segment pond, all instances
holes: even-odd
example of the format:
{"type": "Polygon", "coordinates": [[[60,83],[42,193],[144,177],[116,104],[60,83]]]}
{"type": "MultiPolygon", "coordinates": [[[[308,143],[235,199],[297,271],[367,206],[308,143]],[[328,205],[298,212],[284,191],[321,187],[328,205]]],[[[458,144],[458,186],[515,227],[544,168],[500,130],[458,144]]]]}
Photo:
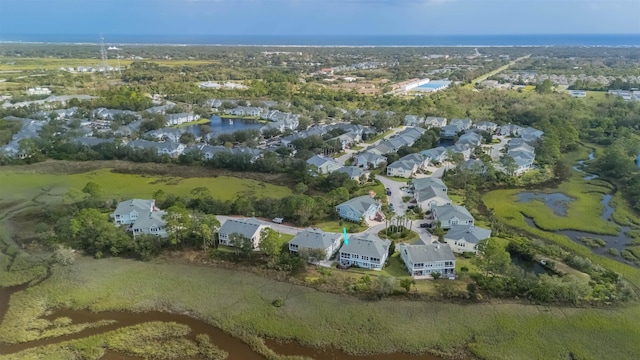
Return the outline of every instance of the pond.
{"type": "Polygon", "coordinates": [[[526,259],[523,257],[516,254],[511,254],[511,260],[512,264],[522,269],[526,272],[534,273],[536,275],[547,274],[551,275],[555,273],[550,271],[543,265],[536,261],[526,259]]]}
{"type": "MultiPolygon", "coordinates": [[[[210,118],[209,125],[213,134],[232,133],[241,130],[247,130],[254,129],[258,130],[264,126],[264,124],[253,119],[223,119],[215,115],[210,118]]],[[[195,134],[193,135],[199,136],[200,134],[199,125],[192,125],[183,128],[186,130],[195,134]]]]}
{"type": "Polygon", "coordinates": [[[567,207],[569,202],[575,200],[562,193],[548,193],[522,192],[517,194],[519,201],[524,203],[529,202],[534,200],[538,200],[543,201],[546,206],[553,210],[554,214],[558,216],[567,216],[567,207]]]}

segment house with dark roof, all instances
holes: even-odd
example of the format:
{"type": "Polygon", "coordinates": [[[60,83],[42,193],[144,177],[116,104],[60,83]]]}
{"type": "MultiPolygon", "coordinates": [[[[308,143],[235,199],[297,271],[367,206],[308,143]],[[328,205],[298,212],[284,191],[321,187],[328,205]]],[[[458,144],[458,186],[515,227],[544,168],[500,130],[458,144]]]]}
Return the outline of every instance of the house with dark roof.
{"type": "Polygon", "coordinates": [[[472,252],[476,254],[478,253],[477,245],[480,241],[491,237],[491,230],[471,225],[453,225],[444,236],[444,241],[451,247],[452,251],[457,253],[472,252]]]}
{"type": "Polygon", "coordinates": [[[416,279],[433,279],[433,273],[439,273],[441,278],[455,279],[455,265],[456,259],[449,245],[443,244],[409,245],[402,242],[399,246],[400,256],[412,277],[416,279]]]}
{"type": "Polygon", "coordinates": [[[381,204],[369,195],[365,195],[351,199],[336,206],[336,211],[341,218],[354,222],[359,222],[363,220],[376,220],[380,221],[385,218],[381,210],[381,204]]]}
{"type": "Polygon", "coordinates": [[[266,224],[255,218],[233,218],[225,220],[218,231],[218,235],[220,244],[228,246],[234,246],[232,239],[232,234],[238,234],[247,239],[251,239],[252,243],[253,249],[258,249],[261,238],[261,233],[263,229],[270,228],[270,225],[266,224]]]}
{"type": "Polygon", "coordinates": [[[342,244],[343,234],[341,233],[328,233],[318,229],[312,229],[310,228],[297,233],[295,237],[288,242],[289,251],[293,253],[297,253],[302,249],[320,249],[324,251],[326,255],[325,260],[329,260],[338,250],[342,244]]]}
{"type": "Polygon", "coordinates": [[[341,266],[352,266],[381,271],[387,259],[391,242],[387,239],[383,240],[374,234],[365,233],[351,235],[348,241],[339,249],[339,262],[341,266]]]}

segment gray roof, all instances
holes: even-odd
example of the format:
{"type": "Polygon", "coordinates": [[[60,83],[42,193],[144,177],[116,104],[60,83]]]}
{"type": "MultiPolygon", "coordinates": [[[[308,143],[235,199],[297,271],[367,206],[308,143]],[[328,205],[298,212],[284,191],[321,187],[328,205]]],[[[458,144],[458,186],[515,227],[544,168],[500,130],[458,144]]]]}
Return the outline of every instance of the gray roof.
{"type": "Polygon", "coordinates": [[[448,125],[441,128],[443,132],[447,131],[456,132],[456,133],[460,131],[461,131],[461,127],[454,125],[448,125]]]}
{"type": "Polygon", "coordinates": [[[471,243],[476,244],[480,241],[489,238],[491,235],[491,230],[482,228],[476,226],[464,225],[453,225],[444,237],[445,239],[456,240],[460,240],[464,239],[467,243],[471,243]]]}
{"type": "Polygon", "coordinates": [[[377,206],[378,202],[369,195],[363,195],[349,200],[338,205],[338,207],[349,206],[358,211],[362,213],[366,212],[372,205],[377,206]]]}
{"type": "Polygon", "coordinates": [[[422,151],[420,153],[430,158],[430,159],[434,159],[446,153],[447,153],[447,149],[444,147],[440,146],[435,148],[422,151]]]}
{"type": "Polygon", "coordinates": [[[382,259],[388,252],[389,247],[391,243],[388,239],[383,240],[374,234],[367,233],[363,234],[355,234],[350,236],[348,244],[343,245],[339,253],[350,253],[382,259]]]}
{"type": "Polygon", "coordinates": [[[126,215],[130,214],[134,210],[138,213],[147,213],[153,208],[155,204],[155,200],[132,199],[125,201],[119,203],[113,214],[120,215],[126,215]]]}
{"type": "Polygon", "coordinates": [[[431,187],[448,189],[446,185],[444,183],[440,178],[431,177],[428,177],[424,178],[414,179],[412,183],[414,188],[414,189],[418,190],[431,187]]]}
{"type": "Polygon", "coordinates": [[[492,122],[486,121],[482,121],[478,123],[477,122],[476,127],[496,127],[497,125],[497,124],[492,122]]]}
{"type": "Polygon", "coordinates": [[[113,142],[113,139],[108,139],[89,137],[80,137],[72,140],[72,142],[85,146],[90,147],[107,142],[113,142]]]}
{"type": "Polygon", "coordinates": [[[400,251],[406,251],[409,258],[414,264],[419,263],[425,263],[445,261],[455,261],[455,257],[450,247],[446,244],[437,244],[415,245],[400,244],[400,251]]]}
{"type": "Polygon", "coordinates": [[[365,153],[358,154],[357,157],[361,157],[366,161],[372,163],[373,163],[377,161],[387,161],[387,158],[381,155],[369,152],[363,152],[365,153]]]}
{"type": "Polygon", "coordinates": [[[167,214],[165,211],[155,211],[151,212],[148,212],[142,216],[139,216],[133,224],[132,227],[134,229],[141,229],[145,230],[149,229],[154,225],[160,228],[164,227],[167,223],[163,220],[163,216],[167,214]]]}
{"type": "Polygon", "coordinates": [[[407,170],[413,170],[417,165],[417,163],[413,161],[407,160],[399,160],[387,166],[388,169],[393,169],[397,168],[407,170]]]}
{"type": "Polygon", "coordinates": [[[472,216],[466,208],[462,206],[456,205],[444,205],[442,206],[436,206],[434,209],[437,215],[439,221],[448,221],[455,217],[461,220],[469,220],[473,221],[474,220],[472,216]]]}
{"type": "Polygon", "coordinates": [[[463,169],[477,171],[484,172],[487,168],[481,160],[477,159],[470,159],[466,161],[461,165],[462,170],[463,169]]]}
{"type": "Polygon", "coordinates": [[[219,233],[228,234],[238,233],[239,234],[246,238],[252,238],[256,233],[258,229],[262,224],[258,219],[254,218],[248,218],[246,219],[229,219],[224,222],[219,231],[219,233]]]}
{"type": "Polygon", "coordinates": [[[316,155],[307,160],[307,164],[309,164],[318,167],[318,168],[328,163],[339,165],[335,160],[331,158],[327,158],[316,155]]]}
{"type": "Polygon", "coordinates": [[[443,204],[450,203],[450,199],[447,192],[445,192],[440,189],[432,187],[428,187],[426,188],[422,188],[416,191],[415,195],[417,202],[422,202],[428,200],[440,200],[440,203],[443,204]]]}
{"type": "Polygon", "coordinates": [[[326,249],[332,245],[336,239],[341,237],[344,235],[337,233],[327,233],[320,230],[314,229],[307,229],[298,233],[288,244],[293,244],[299,247],[309,248],[326,249]]]}
{"type": "Polygon", "coordinates": [[[359,178],[364,172],[361,168],[354,166],[345,166],[336,170],[335,172],[348,174],[347,175],[351,178],[357,177],[359,178]]]}

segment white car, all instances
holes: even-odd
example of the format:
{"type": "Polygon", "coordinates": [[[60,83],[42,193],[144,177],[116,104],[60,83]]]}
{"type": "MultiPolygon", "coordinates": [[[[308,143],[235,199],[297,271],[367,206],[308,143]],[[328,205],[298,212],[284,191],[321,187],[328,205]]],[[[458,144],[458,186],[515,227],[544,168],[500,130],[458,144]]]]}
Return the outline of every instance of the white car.
{"type": "Polygon", "coordinates": [[[273,222],[278,224],[282,224],[282,223],[284,219],[285,218],[276,218],[272,219],[273,222]]]}

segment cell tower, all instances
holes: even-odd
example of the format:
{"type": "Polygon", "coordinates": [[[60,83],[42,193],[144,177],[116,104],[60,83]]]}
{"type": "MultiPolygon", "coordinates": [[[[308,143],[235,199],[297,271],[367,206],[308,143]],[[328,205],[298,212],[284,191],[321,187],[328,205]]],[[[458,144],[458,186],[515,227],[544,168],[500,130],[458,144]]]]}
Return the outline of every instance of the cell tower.
{"type": "Polygon", "coordinates": [[[108,57],[107,50],[106,50],[103,36],[100,33],[100,38],[101,42],[100,44],[101,48],[100,52],[101,52],[102,65],[104,69],[104,73],[106,77],[109,77],[109,72],[108,57]]]}

